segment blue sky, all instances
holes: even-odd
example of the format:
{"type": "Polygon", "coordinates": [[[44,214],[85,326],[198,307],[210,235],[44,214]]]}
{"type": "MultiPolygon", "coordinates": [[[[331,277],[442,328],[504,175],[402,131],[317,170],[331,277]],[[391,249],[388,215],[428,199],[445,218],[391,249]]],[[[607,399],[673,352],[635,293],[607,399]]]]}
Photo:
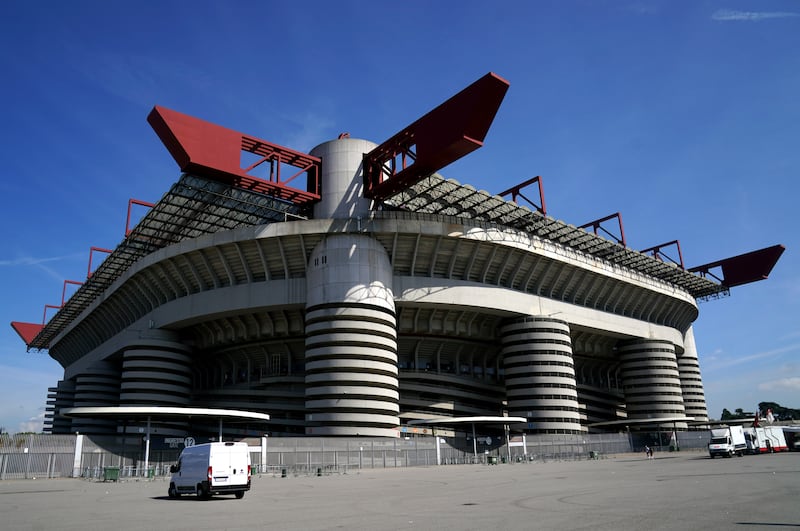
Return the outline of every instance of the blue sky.
{"type": "Polygon", "coordinates": [[[354,137],[381,141],[491,70],[512,84],[483,148],[442,171],[444,175],[495,193],[541,174],[549,213],[576,226],[620,210],[629,246],[640,249],[679,239],[687,267],[780,243],[788,248],[768,280],[733,289],[730,298],[702,303],[695,329],[710,415],[718,418],[723,408],[753,409],[760,400],[800,408],[800,243],[796,213],[800,171],[800,2],[794,1],[433,1],[168,1],[6,1],[0,6],[0,94],[3,104],[0,150],[4,176],[0,181],[0,288],[2,292],[0,339],[0,425],[11,432],[41,429],[47,391],[64,373],[45,352],[29,351],[8,324],[13,321],[41,322],[45,304],[59,305],[64,280],[84,280],[91,246],[114,247],[122,240],[129,198],[156,202],[178,177],[178,168],[147,123],[147,114],[156,103],[305,152],[347,130],[354,137]]]}

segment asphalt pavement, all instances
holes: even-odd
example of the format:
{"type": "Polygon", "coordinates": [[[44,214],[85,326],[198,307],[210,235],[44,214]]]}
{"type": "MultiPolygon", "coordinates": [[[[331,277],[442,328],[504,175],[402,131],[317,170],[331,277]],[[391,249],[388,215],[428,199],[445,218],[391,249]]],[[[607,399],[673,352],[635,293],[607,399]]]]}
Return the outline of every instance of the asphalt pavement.
{"type": "Polygon", "coordinates": [[[601,456],[599,460],[534,462],[492,465],[455,465],[405,468],[352,470],[345,474],[301,476],[262,475],[253,477],[251,490],[240,501],[231,496],[217,496],[203,501],[191,496],[169,499],[166,479],[112,482],[70,479],[0,481],[0,529],[12,531],[37,530],[235,530],[270,529],[292,531],[331,530],[500,530],[555,529],[562,530],[757,529],[800,528],[800,453],[785,453],[712,460],[700,452],[673,452],[648,460],[642,455],[601,456]]]}

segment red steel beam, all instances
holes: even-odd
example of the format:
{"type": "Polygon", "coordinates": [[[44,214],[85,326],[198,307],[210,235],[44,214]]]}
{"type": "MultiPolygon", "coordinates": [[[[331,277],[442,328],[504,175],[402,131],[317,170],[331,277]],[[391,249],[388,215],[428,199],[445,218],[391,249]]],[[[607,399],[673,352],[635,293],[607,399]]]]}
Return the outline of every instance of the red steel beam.
{"type": "Polygon", "coordinates": [[[711,273],[711,269],[721,268],[722,272],[721,284],[727,287],[733,287],[761,280],[767,279],[771,271],[785,250],[785,246],[779,244],[772,246],[688,269],[690,272],[717,277],[711,273]]]}
{"type": "Polygon", "coordinates": [[[87,274],[87,279],[91,276],[93,272],[92,267],[93,255],[94,251],[102,252],[108,254],[110,254],[114,251],[107,249],[92,246],[90,249],[90,254],[88,263],[87,274]]]}
{"type": "Polygon", "coordinates": [[[680,244],[678,240],[676,240],[665,243],[640,251],[642,254],[652,253],[654,258],[664,261],[662,257],[666,257],[670,261],[678,265],[685,270],[685,267],[682,255],[680,244]],[[674,245],[678,248],[677,249],[679,260],[677,261],[673,259],[664,253],[663,252],[663,248],[674,245]]]}
{"type": "Polygon", "coordinates": [[[620,211],[610,215],[587,223],[577,228],[585,229],[592,226],[594,234],[598,234],[598,230],[601,230],[616,240],[617,242],[626,247],[625,234],[620,211]],[[618,225],[620,233],[620,236],[618,237],[607,230],[602,226],[602,222],[608,221],[615,218],[618,220],[618,225]]]}
{"type": "Polygon", "coordinates": [[[504,197],[510,194],[513,202],[517,203],[517,196],[521,197],[527,201],[538,210],[541,214],[546,215],[546,210],[545,199],[543,189],[543,184],[541,176],[537,176],[532,178],[498,194],[502,197],[504,197]],[[524,188],[534,183],[538,183],[538,189],[541,206],[538,205],[525,196],[521,191],[524,188]]]}
{"type": "Polygon", "coordinates": [[[490,72],[467,87],[374,149],[364,157],[364,170],[365,196],[381,201],[403,190],[440,169],[481,147],[483,142],[509,86],[509,82],[490,72]]]}
{"type": "Polygon", "coordinates": [[[183,172],[192,173],[238,187],[274,196],[299,205],[314,203],[320,200],[320,175],[321,159],[172,110],[156,105],[148,116],[148,121],[183,172]],[[247,173],[264,162],[269,162],[274,170],[276,161],[278,170],[270,173],[270,180],[265,180],[247,173]],[[247,168],[241,168],[241,151],[248,152],[262,157],[259,161],[247,168]],[[296,189],[286,184],[302,173],[307,173],[307,190],[296,189]],[[298,168],[297,174],[282,180],[279,171],[281,163],[298,168]]]}
{"type": "Polygon", "coordinates": [[[62,306],[63,307],[66,301],[66,295],[67,285],[69,284],[79,286],[83,285],[83,282],[76,281],[72,280],[64,280],[62,291],[61,307],[62,306]]]}
{"type": "Polygon", "coordinates": [[[138,200],[131,198],[128,203],[127,216],[126,220],[125,237],[129,236],[132,230],[130,227],[131,213],[133,205],[137,205],[146,207],[151,208],[155,206],[153,203],[146,202],[138,200]]]}
{"type": "Polygon", "coordinates": [[[63,307],[61,306],[57,306],[53,305],[45,304],[43,314],[42,327],[44,327],[47,322],[47,310],[50,309],[54,309],[59,310],[63,307]]]}

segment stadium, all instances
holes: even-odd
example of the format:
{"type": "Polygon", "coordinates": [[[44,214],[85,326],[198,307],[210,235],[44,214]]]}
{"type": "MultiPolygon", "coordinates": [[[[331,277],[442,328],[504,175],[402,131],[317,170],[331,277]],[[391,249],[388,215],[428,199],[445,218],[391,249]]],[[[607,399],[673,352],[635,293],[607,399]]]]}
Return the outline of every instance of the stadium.
{"type": "Polygon", "coordinates": [[[440,169],[481,147],[510,84],[490,72],[381,144],[343,134],[304,153],[158,106],[147,119],[178,165],[181,175],[157,203],[131,202],[148,210],[114,250],[93,248],[87,277],[74,292],[48,321],[11,323],[30,349],[45,351],[64,368],[64,378],[50,389],[45,432],[108,435],[137,429],[147,417],[162,434],[216,433],[216,418],[238,419],[227,428],[231,435],[289,435],[399,437],[409,425],[507,421],[513,431],[536,434],[576,434],[663,423],[681,429],[709,420],[692,324],[699,317],[698,302],[727,296],[733,287],[766,278],[785,248],[779,245],[695,267],[685,268],[677,240],[639,252],[627,246],[619,214],[578,226],[547,216],[541,180],[538,176],[495,195],[439,175],[440,169]],[[93,254],[105,255],[93,270],[93,254]]]}

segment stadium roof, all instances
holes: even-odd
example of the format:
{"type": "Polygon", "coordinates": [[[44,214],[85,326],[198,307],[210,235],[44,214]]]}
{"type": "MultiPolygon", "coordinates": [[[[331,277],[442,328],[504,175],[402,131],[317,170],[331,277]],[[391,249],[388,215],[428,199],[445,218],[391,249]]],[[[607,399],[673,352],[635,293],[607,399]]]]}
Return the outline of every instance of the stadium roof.
{"type": "Polygon", "coordinates": [[[697,299],[711,298],[728,294],[729,289],[726,285],[719,284],[697,274],[689,272],[674,263],[662,261],[646,254],[631,249],[593,233],[566,223],[482,190],[434,174],[414,184],[385,201],[389,206],[408,211],[468,218],[512,227],[639,272],[680,287],[697,299]]]}
{"type": "Polygon", "coordinates": [[[217,181],[184,174],[146,215],[65,303],[56,314],[38,333],[28,345],[29,349],[48,349],[53,340],[75,320],[139,259],[163,247],[202,235],[249,225],[258,225],[290,219],[305,219],[303,207],[270,196],[225,184],[217,181]]]}
{"type": "MultiPolygon", "coordinates": [[[[244,226],[258,225],[306,218],[307,210],[302,206],[267,195],[210,179],[184,174],[65,303],[51,320],[43,326],[28,345],[29,349],[48,349],[52,342],[139,259],[163,247],[202,235],[244,226]]],[[[386,200],[386,205],[406,211],[453,216],[511,227],[600,258],[680,287],[699,300],[728,294],[728,287],[617,243],[489,193],[434,174],[416,183],[386,200]]]]}

